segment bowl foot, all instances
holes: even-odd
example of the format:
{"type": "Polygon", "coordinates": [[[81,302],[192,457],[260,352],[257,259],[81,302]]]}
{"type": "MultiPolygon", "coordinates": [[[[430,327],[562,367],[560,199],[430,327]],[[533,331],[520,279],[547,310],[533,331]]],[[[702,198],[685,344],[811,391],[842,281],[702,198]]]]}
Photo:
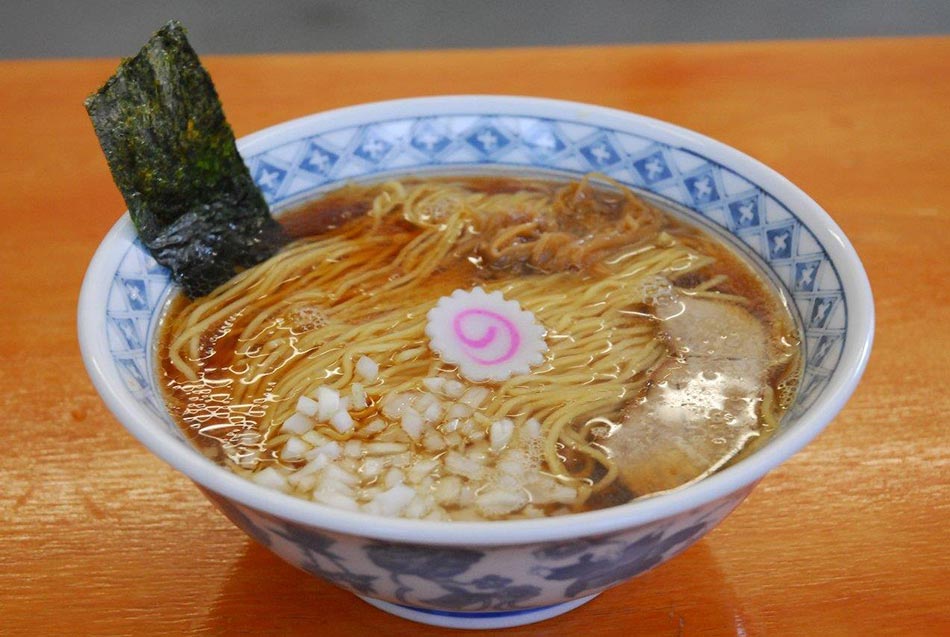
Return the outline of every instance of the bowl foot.
{"type": "Polygon", "coordinates": [[[443,627],[462,629],[491,629],[513,627],[542,621],[565,613],[586,603],[594,598],[596,594],[565,602],[536,608],[507,611],[469,612],[443,611],[402,605],[361,596],[357,596],[367,603],[385,612],[416,622],[443,627]]]}

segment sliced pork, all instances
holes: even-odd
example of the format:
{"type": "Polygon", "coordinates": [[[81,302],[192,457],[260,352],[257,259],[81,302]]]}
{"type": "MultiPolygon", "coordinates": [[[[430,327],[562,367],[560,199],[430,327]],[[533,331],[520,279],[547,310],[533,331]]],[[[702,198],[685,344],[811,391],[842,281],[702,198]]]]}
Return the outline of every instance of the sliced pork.
{"type": "Polygon", "coordinates": [[[646,393],[627,409],[620,427],[604,442],[620,469],[620,480],[636,495],[674,488],[706,475],[719,468],[740,452],[750,439],[758,435],[758,408],[767,380],[769,361],[767,330],[758,319],[740,305],[722,301],[678,295],[654,308],[660,327],[676,357],[664,364],[646,393]]]}

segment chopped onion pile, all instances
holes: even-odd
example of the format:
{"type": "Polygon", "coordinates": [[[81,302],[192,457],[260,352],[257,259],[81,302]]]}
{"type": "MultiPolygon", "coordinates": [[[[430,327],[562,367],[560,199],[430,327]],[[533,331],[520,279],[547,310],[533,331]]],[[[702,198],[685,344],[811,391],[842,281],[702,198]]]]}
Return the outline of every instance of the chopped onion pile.
{"type": "Polygon", "coordinates": [[[423,379],[416,390],[372,396],[372,389],[381,389],[378,363],[364,356],[355,364],[358,379],[343,390],[323,385],[309,396],[298,397],[296,412],[281,425],[274,447],[278,462],[260,465],[248,476],[258,484],[338,508],[390,517],[442,520],[457,519],[477,520],[516,517],[536,517],[569,512],[566,505],[576,500],[577,490],[542,472],[542,440],[540,424],[532,418],[519,427],[512,418],[490,421],[480,410],[491,394],[488,387],[466,383],[454,375],[444,374],[423,379]],[[317,430],[328,426],[338,434],[339,441],[317,430]]]}

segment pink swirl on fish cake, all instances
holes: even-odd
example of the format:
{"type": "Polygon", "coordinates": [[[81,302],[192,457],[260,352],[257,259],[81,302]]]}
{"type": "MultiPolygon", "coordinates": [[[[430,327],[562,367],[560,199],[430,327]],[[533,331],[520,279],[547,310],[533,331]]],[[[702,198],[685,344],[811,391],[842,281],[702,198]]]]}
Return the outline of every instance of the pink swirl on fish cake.
{"type": "Polygon", "coordinates": [[[480,286],[469,290],[455,290],[450,296],[442,297],[428,313],[426,331],[431,349],[445,361],[458,365],[460,375],[475,382],[488,380],[501,381],[514,375],[528,373],[532,366],[542,363],[547,346],[544,340],[545,330],[537,322],[533,313],[524,309],[515,300],[506,300],[498,290],[488,294],[480,286]]]}
{"type": "Polygon", "coordinates": [[[473,316],[486,317],[500,325],[507,332],[509,344],[508,349],[502,354],[491,359],[482,358],[469,350],[468,355],[479,364],[486,365],[493,365],[508,361],[516,354],[521,342],[521,337],[515,324],[510,320],[501,314],[490,310],[473,308],[464,310],[455,315],[453,319],[453,327],[456,337],[470,350],[479,350],[486,349],[494,343],[497,335],[497,325],[489,325],[482,337],[473,339],[466,335],[463,326],[466,317],[473,316]]]}

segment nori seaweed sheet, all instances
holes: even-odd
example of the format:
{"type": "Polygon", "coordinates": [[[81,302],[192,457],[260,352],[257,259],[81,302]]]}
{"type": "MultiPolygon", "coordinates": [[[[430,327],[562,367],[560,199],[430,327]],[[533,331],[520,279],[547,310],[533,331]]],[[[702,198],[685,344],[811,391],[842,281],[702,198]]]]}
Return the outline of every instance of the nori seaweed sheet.
{"type": "Polygon", "coordinates": [[[214,86],[178,21],[172,21],[155,33],[136,56],[123,60],[115,74],[85,103],[114,179],[126,202],[138,235],[157,261],[168,268],[190,298],[206,295],[239,271],[269,258],[288,238],[269,212],[267,204],[238,152],[232,131],[225,118],[214,86]]]}

